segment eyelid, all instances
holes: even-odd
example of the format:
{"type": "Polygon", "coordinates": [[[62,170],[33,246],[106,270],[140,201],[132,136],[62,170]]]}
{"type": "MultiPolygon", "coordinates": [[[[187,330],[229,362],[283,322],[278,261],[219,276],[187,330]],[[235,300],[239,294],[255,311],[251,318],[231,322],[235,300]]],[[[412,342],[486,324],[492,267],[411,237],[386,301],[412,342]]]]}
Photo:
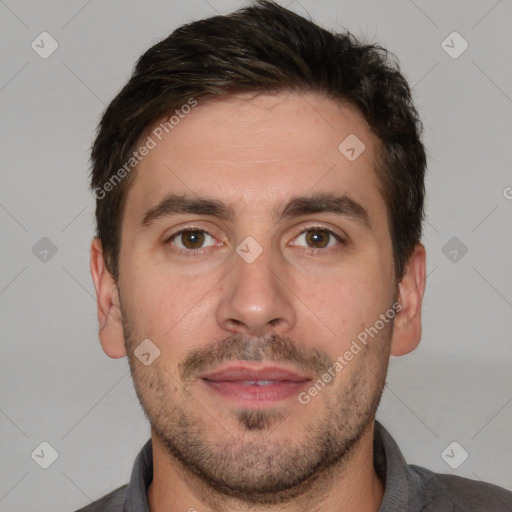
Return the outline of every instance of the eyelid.
{"type": "Polygon", "coordinates": [[[302,226],[297,230],[293,236],[293,239],[295,239],[302,234],[309,231],[323,231],[328,233],[335,237],[340,243],[344,243],[348,242],[348,237],[343,231],[339,230],[339,231],[326,225],[316,224],[306,226],[302,226]]]}
{"type": "MultiPolygon", "coordinates": [[[[180,235],[184,233],[193,232],[199,232],[203,233],[210,238],[215,241],[215,237],[206,231],[205,230],[189,229],[182,229],[169,237],[168,240],[169,243],[174,243],[175,241],[180,239],[180,235]]],[[[177,247],[178,250],[183,251],[189,252],[198,251],[211,247],[216,244],[205,246],[196,249],[190,249],[183,247],[177,247]]]]}
{"type": "Polygon", "coordinates": [[[174,231],[169,235],[164,237],[164,245],[173,247],[168,249],[177,256],[190,257],[198,257],[215,249],[216,246],[219,247],[224,245],[224,240],[219,241],[217,237],[208,230],[194,225],[188,225],[182,227],[176,231],[174,231]],[[174,244],[173,240],[181,235],[182,233],[191,232],[195,231],[202,232],[214,239],[217,243],[209,246],[192,249],[182,248],[174,244]]]}
{"type": "Polygon", "coordinates": [[[173,238],[184,232],[195,231],[203,232],[216,239],[219,239],[215,234],[214,236],[215,229],[211,229],[199,226],[200,225],[191,224],[189,225],[183,225],[177,228],[176,225],[172,230],[171,234],[164,236],[164,243],[169,242],[173,238]],[[175,232],[174,229],[178,229],[175,232]]]}

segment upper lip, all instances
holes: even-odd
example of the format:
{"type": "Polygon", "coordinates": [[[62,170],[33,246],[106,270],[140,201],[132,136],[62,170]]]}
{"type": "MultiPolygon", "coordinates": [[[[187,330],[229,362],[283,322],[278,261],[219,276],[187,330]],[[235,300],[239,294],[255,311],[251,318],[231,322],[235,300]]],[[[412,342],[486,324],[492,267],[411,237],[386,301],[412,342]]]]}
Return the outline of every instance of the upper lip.
{"type": "Polygon", "coordinates": [[[216,382],[227,381],[278,381],[303,382],[311,379],[311,377],[286,368],[274,365],[258,365],[237,363],[221,367],[212,371],[200,374],[198,378],[216,382]]]}

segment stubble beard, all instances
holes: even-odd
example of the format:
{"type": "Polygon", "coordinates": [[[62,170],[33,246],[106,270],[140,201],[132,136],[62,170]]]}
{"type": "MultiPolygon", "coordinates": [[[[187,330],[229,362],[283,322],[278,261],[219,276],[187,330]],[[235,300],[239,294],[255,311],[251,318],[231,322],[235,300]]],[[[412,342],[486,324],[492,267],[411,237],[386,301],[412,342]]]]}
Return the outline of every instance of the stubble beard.
{"type": "MultiPolygon", "coordinates": [[[[369,364],[374,366],[372,371],[352,371],[349,379],[334,393],[325,389],[314,399],[323,401],[323,416],[309,421],[302,427],[300,439],[292,439],[288,436],[279,436],[280,429],[286,428],[287,422],[295,426],[293,410],[289,413],[277,408],[261,410],[241,409],[230,411],[238,426],[237,432],[230,434],[220,420],[215,424],[216,411],[201,404],[179,380],[155,362],[149,367],[143,367],[136,359],[131,351],[127,350],[134,386],[142,408],[159,440],[166,449],[172,461],[194,480],[214,494],[253,504],[274,504],[285,503],[307,492],[330,470],[343,469],[363,436],[373,424],[385,383],[389,354],[386,348],[377,347],[369,364]],[[211,423],[216,434],[207,429],[211,423]]],[[[127,317],[123,313],[123,323],[127,348],[134,345],[130,329],[125,321],[127,317]]],[[[388,346],[385,339],[375,341],[383,347],[388,346]]],[[[309,407],[297,401],[297,407],[309,407]]],[[[386,335],[391,337],[392,328],[386,335]]]]}

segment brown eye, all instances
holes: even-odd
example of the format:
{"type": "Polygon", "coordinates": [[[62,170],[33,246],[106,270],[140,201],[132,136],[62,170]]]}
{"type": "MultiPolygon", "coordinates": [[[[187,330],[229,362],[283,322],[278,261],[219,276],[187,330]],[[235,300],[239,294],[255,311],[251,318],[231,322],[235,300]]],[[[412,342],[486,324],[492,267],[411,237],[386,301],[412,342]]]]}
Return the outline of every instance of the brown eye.
{"type": "Polygon", "coordinates": [[[322,249],[331,247],[337,243],[341,243],[340,237],[328,229],[309,229],[302,232],[296,239],[295,245],[300,245],[315,249],[322,249]]]}
{"type": "Polygon", "coordinates": [[[199,231],[189,231],[181,234],[180,237],[184,247],[191,249],[196,249],[201,247],[204,242],[204,233],[199,231]]]}
{"type": "Polygon", "coordinates": [[[330,240],[330,234],[326,231],[315,230],[311,230],[306,233],[306,240],[308,244],[312,247],[317,248],[323,248],[327,246],[330,240]]]}
{"type": "Polygon", "coordinates": [[[187,250],[197,250],[214,244],[214,240],[213,237],[203,230],[184,230],[178,233],[177,233],[170,238],[168,241],[180,249],[187,250]]]}

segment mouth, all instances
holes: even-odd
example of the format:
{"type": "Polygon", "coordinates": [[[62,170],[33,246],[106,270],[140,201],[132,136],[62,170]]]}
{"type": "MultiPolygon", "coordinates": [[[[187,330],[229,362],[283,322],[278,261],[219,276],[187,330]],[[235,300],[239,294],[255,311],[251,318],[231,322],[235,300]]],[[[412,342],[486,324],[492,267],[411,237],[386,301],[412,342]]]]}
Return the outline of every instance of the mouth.
{"type": "Polygon", "coordinates": [[[236,365],[232,363],[217,370],[199,375],[197,379],[211,391],[224,398],[250,408],[263,408],[296,395],[311,382],[312,377],[286,368],[274,365],[265,365],[246,362],[237,362],[236,365]]]}

